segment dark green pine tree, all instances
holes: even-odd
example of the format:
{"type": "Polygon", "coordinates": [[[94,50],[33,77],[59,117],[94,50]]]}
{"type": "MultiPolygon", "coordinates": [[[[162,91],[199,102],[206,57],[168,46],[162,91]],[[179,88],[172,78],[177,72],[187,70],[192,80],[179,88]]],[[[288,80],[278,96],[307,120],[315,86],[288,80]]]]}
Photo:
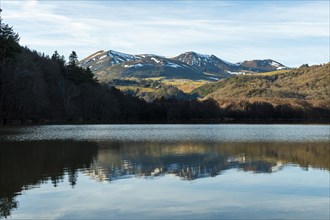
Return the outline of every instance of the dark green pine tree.
{"type": "Polygon", "coordinates": [[[69,66],[70,66],[74,67],[77,66],[78,62],[78,57],[75,51],[72,51],[72,52],[69,57],[69,64],[68,62],[69,66]]]}
{"type": "Polygon", "coordinates": [[[82,68],[78,66],[78,57],[75,51],[72,51],[72,52],[69,57],[69,61],[67,67],[67,78],[73,81],[78,84],[83,83],[95,83],[96,81],[92,72],[89,68],[85,69],[82,68]]]}
{"type": "Polygon", "coordinates": [[[14,88],[18,85],[17,81],[19,81],[22,75],[16,74],[15,70],[17,67],[16,62],[15,64],[17,58],[20,54],[22,50],[19,44],[19,35],[13,31],[13,28],[6,24],[2,23],[1,17],[0,19],[0,80],[0,121],[6,121],[10,115],[17,113],[17,110],[19,107],[17,100],[17,90],[14,88]]]}
{"type": "Polygon", "coordinates": [[[60,56],[57,50],[55,50],[54,53],[51,58],[52,60],[57,61],[60,59],[60,56]]]}
{"type": "Polygon", "coordinates": [[[66,65],[65,64],[65,58],[62,54],[62,56],[57,52],[59,51],[55,50],[54,53],[51,58],[52,60],[57,62],[62,66],[66,65]]]}
{"type": "Polygon", "coordinates": [[[13,28],[6,24],[2,23],[2,19],[1,21],[0,36],[0,57],[1,61],[5,61],[3,60],[7,58],[9,59],[14,57],[15,55],[21,51],[21,46],[20,48],[19,41],[20,39],[18,34],[13,31],[13,28]]]}

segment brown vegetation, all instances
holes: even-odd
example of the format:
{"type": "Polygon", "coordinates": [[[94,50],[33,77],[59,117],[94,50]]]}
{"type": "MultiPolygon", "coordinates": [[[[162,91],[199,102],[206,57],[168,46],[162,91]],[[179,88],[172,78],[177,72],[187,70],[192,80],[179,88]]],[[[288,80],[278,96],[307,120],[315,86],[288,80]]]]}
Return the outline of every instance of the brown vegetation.
{"type": "Polygon", "coordinates": [[[212,99],[218,102],[221,108],[228,112],[227,116],[234,117],[242,116],[243,117],[249,117],[253,114],[258,118],[319,118],[330,119],[330,62],[329,64],[310,66],[304,65],[299,68],[288,71],[282,71],[277,74],[275,71],[273,74],[246,75],[225,79],[213,84],[208,84],[193,91],[204,97],[203,99],[212,99]]]}

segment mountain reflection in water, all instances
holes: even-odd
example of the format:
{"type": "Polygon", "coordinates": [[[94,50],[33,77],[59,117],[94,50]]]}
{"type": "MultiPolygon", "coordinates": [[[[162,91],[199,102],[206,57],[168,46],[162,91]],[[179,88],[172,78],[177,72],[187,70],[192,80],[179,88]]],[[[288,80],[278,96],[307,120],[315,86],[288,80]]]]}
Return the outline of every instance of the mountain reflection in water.
{"type": "Polygon", "coordinates": [[[181,142],[87,142],[65,141],[37,142],[9,142],[1,143],[0,150],[0,217],[10,216],[12,210],[18,207],[16,198],[24,190],[37,187],[50,180],[55,187],[68,175],[69,184],[73,187],[79,183],[78,172],[83,173],[98,181],[114,181],[118,179],[136,177],[143,177],[150,178],[169,174],[179,176],[183,180],[194,180],[198,178],[209,177],[220,175],[226,170],[235,169],[257,173],[268,173],[277,172],[287,165],[295,165],[307,170],[311,167],[330,171],[329,157],[330,149],[327,142],[293,143],[273,142],[241,143],[233,142],[229,143],[181,142]]]}
{"type": "Polygon", "coordinates": [[[232,143],[101,143],[99,149],[97,159],[91,164],[91,168],[85,171],[90,175],[101,181],[111,181],[122,178],[137,176],[146,177],[159,176],[167,174],[174,174],[181,177],[184,180],[193,180],[198,178],[215,176],[221,174],[221,171],[234,168],[257,173],[269,173],[277,171],[287,164],[295,164],[306,169],[310,166],[316,168],[325,169],[329,170],[329,147],[324,143],[237,143],[232,143]]]}

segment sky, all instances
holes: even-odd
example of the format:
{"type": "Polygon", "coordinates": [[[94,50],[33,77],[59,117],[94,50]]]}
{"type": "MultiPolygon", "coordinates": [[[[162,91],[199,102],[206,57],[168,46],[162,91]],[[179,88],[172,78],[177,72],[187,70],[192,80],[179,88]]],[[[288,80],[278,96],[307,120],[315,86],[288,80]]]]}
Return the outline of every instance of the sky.
{"type": "Polygon", "coordinates": [[[273,59],[289,67],[296,67],[306,63],[311,64],[318,64],[330,62],[330,4],[328,0],[319,1],[313,0],[295,0],[291,1],[279,0],[249,0],[233,1],[217,0],[209,1],[169,0],[165,1],[155,0],[144,1],[132,0],[121,1],[109,0],[98,1],[78,0],[1,0],[3,22],[13,27],[15,32],[19,32],[21,45],[51,55],[56,50],[62,55],[68,56],[72,51],[76,51],[78,58],[82,59],[99,50],[113,50],[131,54],[153,54],[172,57],[188,51],[193,51],[204,54],[211,54],[233,63],[256,59],[273,59]]]}

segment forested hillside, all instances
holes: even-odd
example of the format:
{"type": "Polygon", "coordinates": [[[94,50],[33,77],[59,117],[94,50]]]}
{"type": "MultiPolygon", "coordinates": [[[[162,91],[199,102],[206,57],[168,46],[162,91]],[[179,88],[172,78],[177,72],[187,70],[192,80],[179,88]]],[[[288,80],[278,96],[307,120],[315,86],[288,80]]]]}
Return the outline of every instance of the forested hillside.
{"type": "Polygon", "coordinates": [[[266,74],[248,75],[244,75],[222,80],[212,84],[207,84],[192,91],[207,99],[211,98],[218,102],[223,109],[234,112],[238,114],[249,111],[257,111],[252,109],[258,109],[258,115],[261,117],[268,117],[268,115],[272,115],[276,117],[320,117],[329,118],[330,102],[330,63],[320,65],[315,65],[310,67],[307,65],[303,65],[299,68],[286,71],[280,71],[266,74]],[[278,112],[282,108],[282,113],[278,112]]]}
{"type": "Polygon", "coordinates": [[[270,74],[250,75],[242,75],[227,79],[221,80],[216,83],[205,85],[193,91],[204,97],[209,95],[216,99],[221,98],[227,98],[231,97],[238,98],[265,97],[263,98],[295,98],[309,100],[321,100],[330,99],[330,63],[322,65],[317,65],[309,67],[304,65],[299,68],[277,73],[270,74]]]}

